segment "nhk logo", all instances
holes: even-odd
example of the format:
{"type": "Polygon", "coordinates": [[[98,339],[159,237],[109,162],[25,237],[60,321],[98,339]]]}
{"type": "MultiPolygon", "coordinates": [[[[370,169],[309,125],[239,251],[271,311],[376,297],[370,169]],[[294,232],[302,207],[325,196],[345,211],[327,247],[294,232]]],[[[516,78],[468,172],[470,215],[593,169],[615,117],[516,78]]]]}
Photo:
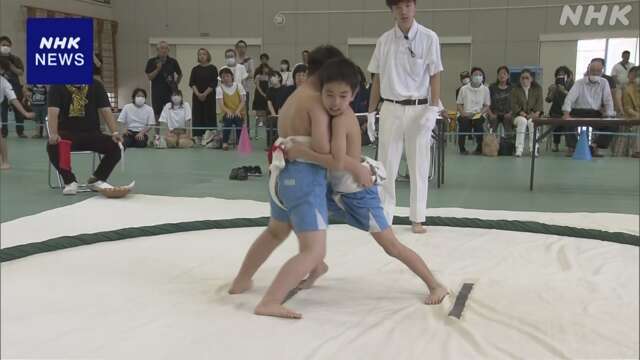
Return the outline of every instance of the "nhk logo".
{"type": "Polygon", "coordinates": [[[93,69],[92,61],[93,57],[93,23],[91,19],[85,18],[28,18],[27,23],[27,83],[50,84],[87,84],[92,83],[93,79],[92,75],[93,69]]]}

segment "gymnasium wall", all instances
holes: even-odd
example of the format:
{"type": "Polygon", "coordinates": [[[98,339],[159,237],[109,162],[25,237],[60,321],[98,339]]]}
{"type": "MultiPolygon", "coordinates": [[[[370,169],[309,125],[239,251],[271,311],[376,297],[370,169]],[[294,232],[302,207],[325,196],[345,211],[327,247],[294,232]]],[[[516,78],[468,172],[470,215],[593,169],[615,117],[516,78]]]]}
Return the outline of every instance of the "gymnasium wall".
{"type": "MultiPolygon", "coordinates": [[[[120,103],[126,102],[133,87],[148,84],[144,75],[144,64],[149,55],[149,38],[261,38],[263,50],[272,56],[272,64],[285,57],[294,63],[300,61],[300,51],[328,42],[347,52],[349,38],[376,38],[393,25],[392,17],[382,0],[141,0],[132,1],[113,0],[110,8],[91,4],[90,1],[70,0],[41,1],[1,0],[1,31],[15,38],[18,44],[24,40],[23,19],[20,4],[27,4],[100,17],[116,19],[119,23],[118,42],[118,64],[120,91],[120,103]],[[346,10],[383,10],[383,13],[297,14],[285,14],[286,24],[279,26],[273,23],[274,14],[289,10],[297,11],[346,10]]],[[[632,11],[626,16],[630,23],[626,26],[620,23],[610,26],[608,17],[601,27],[595,21],[589,26],[559,25],[562,7],[518,8],[525,6],[575,4],[576,0],[417,0],[418,9],[450,9],[446,11],[418,12],[417,21],[434,30],[442,37],[472,37],[468,50],[456,49],[451,52],[453,57],[468,53],[470,58],[467,63],[485,68],[490,78],[494,77],[495,68],[502,64],[519,66],[557,63],[553,58],[541,59],[541,34],[565,35],[574,33],[584,37],[620,32],[638,32],[640,2],[615,1],[608,5],[610,12],[613,5],[632,5],[632,11]],[[488,9],[494,7],[508,7],[511,9],[488,9]],[[455,11],[471,8],[476,10],[455,11]]],[[[466,61],[457,61],[455,68],[449,68],[445,62],[446,90],[453,89],[461,66],[466,61]]],[[[558,55],[558,64],[566,62],[567,55],[556,47],[545,53],[558,55]]],[[[188,71],[195,64],[182,64],[183,70],[188,71]]],[[[366,66],[365,55],[361,54],[360,65],[366,66]]],[[[23,56],[24,50],[17,47],[16,54],[23,56]]],[[[453,96],[447,95],[446,100],[450,102],[453,96]]]]}

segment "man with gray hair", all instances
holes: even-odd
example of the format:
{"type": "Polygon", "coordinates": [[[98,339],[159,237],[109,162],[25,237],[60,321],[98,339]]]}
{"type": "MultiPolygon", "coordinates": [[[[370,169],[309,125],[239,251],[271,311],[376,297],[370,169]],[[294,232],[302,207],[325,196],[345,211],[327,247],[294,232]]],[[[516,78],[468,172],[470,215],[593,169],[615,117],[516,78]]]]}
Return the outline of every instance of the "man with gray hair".
{"type": "MultiPolygon", "coordinates": [[[[603,62],[599,59],[593,59],[590,63],[584,78],[577,80],[569,92],[562,107],[563,113],[563,119],[570,121],[569,118],[592,118],[611,117],[615,116],[614,104],[610,87],[608,82],[602,75],[604,67],[603,62]]],[[[607,149],[611,141],[611,135],[599,134],[594,140],[591,150],[594,157],[601,157],[597,149],[607,149]]],[[[576,146],[577,140],[575,133],[574,135],[567,135],[565,139],[568,149],[567,156],[571,156],[576,146]]],[[[615,127],[598,127],[593,130],[604,132],[615,131],[615,127]]],[[[575,131],[575,127],[567,127],[569,132],[575,131]]]]}
{"type": "MultiPolygon", "coordinates": [[[[168,43],[164,41],[160,41],[157,45],[157,56],[151,58],[147,61],[145,72],[152,85],[151,87],[152,105],[156,120],[157,121],[163,109],[164,105],[171,101],[171,95],[172,91],[177,89],[178,85],[182,78],[182,72],[177,60],[169,56],[169,47],[168,43]]],[[[156,134],[159,134],[159,129],[156,127],[156,134]]]]}

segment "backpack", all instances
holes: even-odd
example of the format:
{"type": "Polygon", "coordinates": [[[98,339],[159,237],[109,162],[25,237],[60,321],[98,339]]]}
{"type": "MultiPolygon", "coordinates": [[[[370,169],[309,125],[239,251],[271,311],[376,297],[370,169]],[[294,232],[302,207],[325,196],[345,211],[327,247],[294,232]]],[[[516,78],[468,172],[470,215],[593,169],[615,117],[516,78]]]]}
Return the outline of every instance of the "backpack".
{"type": "Polygon", "coordinates": [[[498,155],[501,156],[513,156],[515,152],[515,144],[512,139],[507,138],[505,137],[501,137],[499,147],[498,155]]]}

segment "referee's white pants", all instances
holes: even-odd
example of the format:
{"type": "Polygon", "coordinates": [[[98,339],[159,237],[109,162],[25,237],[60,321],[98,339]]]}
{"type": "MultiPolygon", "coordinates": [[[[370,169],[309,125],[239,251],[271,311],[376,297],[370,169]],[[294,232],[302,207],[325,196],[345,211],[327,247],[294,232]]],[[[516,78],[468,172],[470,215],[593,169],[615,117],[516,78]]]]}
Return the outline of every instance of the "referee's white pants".
{"type": "Polygon", "coordinates": [[[388,102],[384,102],[380,111],[379,132],[379,143],[378,156],[379,160],[384,166],[387,172],[387,181],[382,184],[381,198],[387,219],[391,225],[395,211],[396,201],[395,183],[403,151],[403,144],[406,145],[406,152],[407,162],[410,178],[410,220],[414,222],[424,222],[426,218],[427,206],[428,180],[430,164],[430,154],[431,134],[436,122],[436,114],[428,114],[428,105],[410,106],[404,106],[388,102]]]}

